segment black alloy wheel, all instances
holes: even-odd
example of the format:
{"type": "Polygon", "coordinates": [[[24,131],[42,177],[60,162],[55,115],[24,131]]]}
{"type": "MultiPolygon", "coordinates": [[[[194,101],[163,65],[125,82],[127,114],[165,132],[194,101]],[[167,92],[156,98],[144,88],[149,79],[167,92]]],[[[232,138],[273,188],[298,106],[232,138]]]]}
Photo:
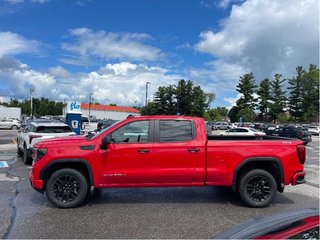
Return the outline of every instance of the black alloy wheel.
{"type": "Polygon", "coordinates": [[[251,207],[256,207],[256,208],[268,206],[274,198],[276,194],[277,189],[276,182],[273,176],[268,172],[264,170],[260,169],[256,169],[248,172],[241,177],[239,184],[239,194],[243,202],[247,205],[251,207]]]}
{"type": "Polygon", "coordinates": [[[61,169],[53,173],[49,179],[46,188],[46,192],[47,196],[51,203],[58,207],[63,208],[71,208],[76,207],[82,203],[87,195],[88,191],[88,183],[86,177],[81,172],[74,169],[66,168],[65,169],[61,169]]]}

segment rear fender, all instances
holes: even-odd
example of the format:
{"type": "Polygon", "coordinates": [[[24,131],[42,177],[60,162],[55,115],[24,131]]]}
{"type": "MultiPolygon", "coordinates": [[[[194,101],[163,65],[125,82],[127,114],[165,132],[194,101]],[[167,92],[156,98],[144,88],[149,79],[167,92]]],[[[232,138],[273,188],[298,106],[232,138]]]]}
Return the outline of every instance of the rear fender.
{"type": "Polygon", "coordinates": [[[238,180],[244,172],[246,172],[252,169],[258,169],[256,168],[264,169],[271,173],[274,177],[276,181],[277,185],[277,189],[280,193],[284,191],[284,174],[283,167],[281,162],[278,158],[270,157],[256,157],[254,158],[249,158],[240,163],[236,169],[234,173],[232,185],[233,192],[234,190],[235,192],[237,188],[237,184],[238,180]],[[272,170],[272,172],[269,171],[272,170]]]}

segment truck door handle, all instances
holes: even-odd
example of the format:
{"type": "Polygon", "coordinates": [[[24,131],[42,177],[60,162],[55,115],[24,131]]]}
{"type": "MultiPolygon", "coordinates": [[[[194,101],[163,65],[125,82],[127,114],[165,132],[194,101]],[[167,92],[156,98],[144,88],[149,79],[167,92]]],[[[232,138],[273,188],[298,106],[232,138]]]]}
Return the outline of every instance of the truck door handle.
{"type": "Polygon", "coordinates": [[[189,148],[186,150],[192,153],[195,153],[200,151],[200,149],[196,148],[189,148]]]}
{"type": "Polygon", "coordinates": [[[147,153],[151,151],[148,149],[138,149],[137,152],[140,153],[147,153]]]}

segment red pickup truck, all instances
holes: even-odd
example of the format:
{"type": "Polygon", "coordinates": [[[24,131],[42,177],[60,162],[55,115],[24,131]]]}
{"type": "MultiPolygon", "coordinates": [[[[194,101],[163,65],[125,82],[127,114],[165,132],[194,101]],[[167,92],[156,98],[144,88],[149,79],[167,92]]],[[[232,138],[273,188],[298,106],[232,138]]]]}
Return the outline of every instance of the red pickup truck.
{"type": "Polygon", "coordinates": [[[304,183],[304,164],[306,156],[306,151],[303,141],[269,136],[207,136],[203,118],[174,116],[144,116],[126,119],[113,125],[101,132],[93,136],[75,136],[41,141],[34,146],[33,165],[30,175],[31,184],[35,190],[46,194],[51,203],[61,208],[75,207],[81,204],[92,190],[97,188],[140,187],[163,187],[228,186],[238,193],[245,205],[252,207],[266,207],[274,198],[277,191],[283,192],[284,186],[290,184],[294,185],[304,183]]]}

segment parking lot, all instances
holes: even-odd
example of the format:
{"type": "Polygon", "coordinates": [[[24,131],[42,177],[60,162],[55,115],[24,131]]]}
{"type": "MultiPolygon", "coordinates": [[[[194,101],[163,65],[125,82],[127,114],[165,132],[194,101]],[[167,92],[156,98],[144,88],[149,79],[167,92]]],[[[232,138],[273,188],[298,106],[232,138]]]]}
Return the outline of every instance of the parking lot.
{"type": "Polygon", "coordinates": [[[5,238],[128,238],[200,238],[204,239],[209,238],[224,230],[249,218],[312,207],[319,207],[319,136],[314,136],[312,142],[307,145],[307,161],[305,165],[307,183],[297,186],[287,186],[283,194],[278,193],[274,201],[268,208],[256,209],[244,207],[239,199],[230,189],[218,187],[188,188],[170,188],[108,189],[100,190],[80,208],[72,209],[59,209],[50,204],[45,196],[33,190],[29,184],[28,173],[31,167],[24,165],[16,153],[16,146],[13,140],[18,132],[11,130],[2,130],[0,134],[0,161],[6,162],[0,170],[0,209],[2,210],[0,220],[0,237],[5,238]]]}

